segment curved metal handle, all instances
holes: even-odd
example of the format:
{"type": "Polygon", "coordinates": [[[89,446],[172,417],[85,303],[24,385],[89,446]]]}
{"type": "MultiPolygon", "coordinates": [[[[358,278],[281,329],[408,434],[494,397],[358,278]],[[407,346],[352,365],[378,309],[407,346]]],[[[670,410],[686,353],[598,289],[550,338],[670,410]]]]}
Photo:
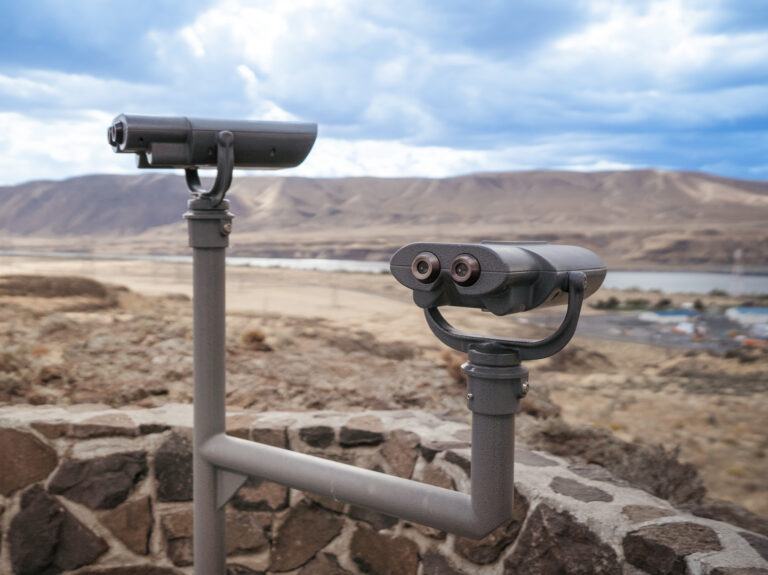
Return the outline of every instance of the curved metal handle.
{"type": "Polygon", "coordinates": [[[540,359],[551,356],[563,349],[573,336],[576,329],[583,301],[586,284],[586,275],[581,272],[568,272],[567,284],[562,287],[568,292],[568,306],[564,320],[556,331],[545,339],[539,340],[522,340],[478,335],[462,331],[455,328],[444,318],[437,307],[425,308],[425,317],[430,328],[437,338],[450,347],[459,351],[468,352],[470,347],[482,344],[494,344],[504,349],[517,353],[520,360],[540,359]]]}
{"type": "Polygon", "coordinates": [[[202,187],[197,168],[185,168],[186,182],[190,192],[209,199],[213,208],[219,206],[231,184],[234,167],[234,135],[229,131],[220,131],[217,136],[217,175],[212,187],[209,191],[202,187]]]}

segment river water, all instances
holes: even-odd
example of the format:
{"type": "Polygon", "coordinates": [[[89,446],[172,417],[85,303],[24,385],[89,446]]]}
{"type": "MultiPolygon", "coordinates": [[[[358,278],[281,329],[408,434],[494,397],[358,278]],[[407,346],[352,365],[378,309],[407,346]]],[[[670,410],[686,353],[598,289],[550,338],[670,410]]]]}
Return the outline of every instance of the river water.
{"type": "MultiPolygon", "coordinates": [[[[640,271],[609,271],[602,287],[616,289],[637,289],[646,291],[657,290],[663,293],[681,293],[706,294],[714,290],[719,290],[732,295],[768,295],[768,275],[760,274],[742,274],[699,272],[640,271]]],[[[325,259],[275,258],[227,257],[227,265],[325,271],[332,272],[351,272],[381,274],[389,273],[389,262],[325,259]]],[[[7,250],[0,250],[0,255],[88,259],[135,260],[162,261],[180,263],[192,263],[192,256],[136,255],[115,255],[103,254],[97,255],[78,252],[42,252],[7,250]]]]}

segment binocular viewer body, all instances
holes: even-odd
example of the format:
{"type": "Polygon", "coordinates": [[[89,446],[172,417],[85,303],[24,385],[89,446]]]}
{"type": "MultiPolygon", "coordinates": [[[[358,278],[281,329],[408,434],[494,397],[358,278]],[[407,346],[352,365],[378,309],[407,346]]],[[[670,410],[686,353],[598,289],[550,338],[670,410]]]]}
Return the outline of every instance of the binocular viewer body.
{"type": "Polygon", "coordinates": [[[413,290],[414,301],[420,308],[433,308],[446,305],[486,309],[497,315],[505,315],[542,307],[568,303],[568,284],[569,272],[582,272],[586,278],[584,297],[588,297],[600,287],[606,275],[606,267],[600,258],[591,251],[577,246],[553,245],[542,242],[484,242],[479,244],[415,243],[404,246],[393,255],[390,262],[391,273],[400,283],[413,290]]]}
{"type": "Polygon", "coordinates": [[[201,119],[182,117],[162,117],[121,114],[115,118],[108,130],[108,141],[116,153],[137,153],[139,168],[184,168],[217,167],[219,133],[230,132],[234,138],[234,168],[276,169],[294,167],[300,164],[310,152],[317,135],[317,125],[310,123],[201,119]]]}

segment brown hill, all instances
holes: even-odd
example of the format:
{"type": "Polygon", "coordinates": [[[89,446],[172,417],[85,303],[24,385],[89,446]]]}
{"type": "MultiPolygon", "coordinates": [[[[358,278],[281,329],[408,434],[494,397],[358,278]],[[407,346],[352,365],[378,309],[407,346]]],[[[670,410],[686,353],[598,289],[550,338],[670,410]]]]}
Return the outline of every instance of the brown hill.
{"type": "MultiPolygon", "coordinates": [[[[237,217],[232,253],[247,255],[386,258],[400,243],[419,240],[544,239],[552,241],[574,241],[599,250],[610,262],[632,267],[687,264],[712,267],[730,265],[735,250],[741,249],[746,266],[768,266],[768,182],[743,181],[703,174],[648,170],[589,173],[542,171],[476,174],[444,179],[408,178],[353,178],[237,177],[228,196],[237,217]]],[[[0,214],[0,229],[12,238],[13,246],[84,247],[108,251],[183,252],[185,241],[181,219],[187,193],[181,176],[151,174],[135,176],[86,176],[58,182],[34,182],[0,189],[5,209],[0,214]]]]}

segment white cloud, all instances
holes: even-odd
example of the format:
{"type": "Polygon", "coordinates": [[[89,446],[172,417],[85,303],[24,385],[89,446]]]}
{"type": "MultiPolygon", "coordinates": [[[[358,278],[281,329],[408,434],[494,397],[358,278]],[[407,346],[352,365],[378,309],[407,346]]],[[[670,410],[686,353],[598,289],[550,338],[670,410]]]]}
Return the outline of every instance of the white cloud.
{"type": "MultiPolygon", "coordinates": [[[[768,88],[762,71],[768,58],[768,31],[722,32],[717,30],[717,1],[673,0],[640,3],[591,0],[586,20],[558,38],[547,37],[528,50],[509,42],[503,50],[485,50],[466,43],[450,42],[451,30],[441,30],[440,5],[412,5],[403,1],[378,8],[363,0],[267,2],[217,1],[175,30],[150,30],[136,41],[152,47],[143,82],[42,70],[3,69],[0,75],[1,126],[31,144],[4,143],[0,179],[7,183],[40,176],[53,177],[96,171],[132,171],[132,162],[112,154],[104,142],[104,128],[119,112],[319,122],[321,132],[315,150],[299,172],[309,175],[449,175],[462,172],[550,167],[581,169],[622,168],[650,162],[642,158],[668,156],[669,167],[689,158],[668,143],[668,136],[700,130],[743,130],[753,117],[764,122],[768,88]],[[42,126],[57,126],[90,147],[67,162],[42,126]]],[[[730,170],[745,164],[734,139],[721,163],[711,163],[712,152],[699,164],[730,170]]]]}
{"type": "MultiPolygon", "coordinates": [[[[432,146],[418,146],[396,141],[348,141],[329,138],[319,138],[307,160],[292,172],[298,175],[325,177],[362,176],[395,177],[415,176],[432,177],[447,177],[464,173],[552,168],[589,171],[613,169],[632,169],[632,165],[601,157],[599,152],[592,152],[596,144],[592,137],[570,134],[542,143],[532,143],[528,145],[508,146],[491,150],[477,150],[432,146]]],[[[603,143],[609,147],[626,147],[638,144],[628,139],[614,137],[603,143]]]]}
{"type": "Polygon", "coordinates": [[[123,155],[115,155],[107,144],[106,131],[113,117],[103,112],[91,110],[71,114],[59,119],[44,119],[27,116],[17,113],[0,113],[0,133],[4,134],[0,142],[0,185],[9,185],[31,180],[58,179],[95,172],[124,173],[135,173],[135,161],[123,155]]]}

